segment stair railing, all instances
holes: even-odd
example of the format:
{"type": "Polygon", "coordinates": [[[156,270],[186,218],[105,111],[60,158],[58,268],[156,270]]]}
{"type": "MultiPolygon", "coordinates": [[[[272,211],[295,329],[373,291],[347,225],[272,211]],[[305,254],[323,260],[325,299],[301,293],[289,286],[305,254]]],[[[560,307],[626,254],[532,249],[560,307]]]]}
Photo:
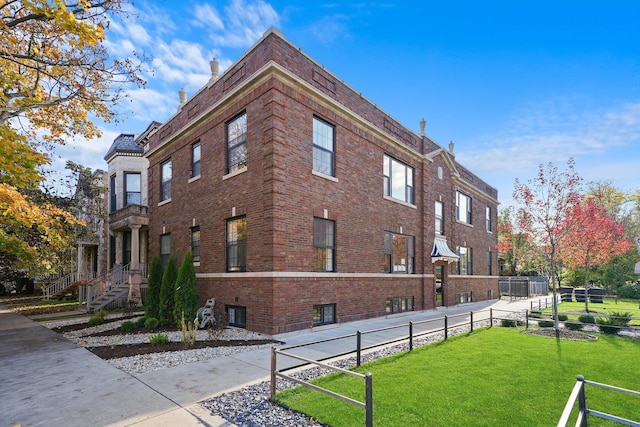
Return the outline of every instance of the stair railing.
{"type": "Polygon", "coordinates": [[[43,288],[43,297],[46,299],[50,299],[54,295],[61,291],[70,286],[77,281],[77,272],[73,272],[59,279],[55,282],[43,288]]]}
{"type": "Polygon", "coordinates": [[[96,307],[92,307],[96,301],[108,294],[111,290],[119,288],[128,283],[129,279],[129,264],[126,265],[118,266],[101,275],[87,284],[87,291],[86,295],[87,311],[90,312],[96,307]]]}

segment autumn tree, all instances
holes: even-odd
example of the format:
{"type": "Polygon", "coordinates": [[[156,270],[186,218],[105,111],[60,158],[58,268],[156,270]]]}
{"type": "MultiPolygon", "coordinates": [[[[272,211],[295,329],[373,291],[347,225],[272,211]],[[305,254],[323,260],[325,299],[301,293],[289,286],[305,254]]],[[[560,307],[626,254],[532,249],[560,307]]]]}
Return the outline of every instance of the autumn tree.
{"type": "Polygon", "coordinates": [[[27,267],[37,259],[38,245],[60,246],[64,244],[64,230],[75,221],[66,211],[46,202],[40,204],[30,194],[37,189],[43,180],[42,168],[49,163],[49,155],[57,144],[63,144],[67,139],[80,136],[89,140],[101,134],[93,120],[98,119],[106,121],[114,119],[117,104],[124,94],[124,84],[143,83],[137,75],[140,63],[134,63],[128,59],[110,60],[104,41],[104,32],[109,26],[110,15],[121,12],[122,0],[90,0],[76,1],[54,0],[43,2],[31,0],[0,0],[0,239],[1,257],[18,260],[21,267],[27,267]],[[35,243],[24,236],[31,233],[39,237],[35,243]]]}
{"type": "Polygon", "coordinates": [[[580,192],[582,179],[575,170],[575,163],[574,159],[568,159],[566,170],[560,171],[553,163],[549,163],[546,168],[540,163],[536,178],[530,180],[525,184],[516,179],[514,187],[513,198],[520,206],[517,213],[518,225],[521,230],[531,235],[536,244],[544,248],[550,268],[554,300],[553,307],[556,336],[559,336],[559,325],[556,299],[557,295],[557,249],[571,228],[571,224],[566,219],[569,210],[580,201],[580,192]]]}
{"type": "MultiPolygon", "coordinates": [[[[622,224],[616,222],[612,216],[608,214],[606,208],[600,205],[592,198],[587,198],[569,208],[563,220],[559,225],[559,229],[566,228],[565,235],[558,247],[558,254],[569,267],[583,266],[585,271],[584,284],[586,289],[588,288],[590,267],[594,265],[600,265],[608,263],[614,256],[622,254],[634,247],[632,242],[624,236],[624,229],[622,224]]],[[[588,293],[585,302],[585,309],[588,313],[588,293]]]]}

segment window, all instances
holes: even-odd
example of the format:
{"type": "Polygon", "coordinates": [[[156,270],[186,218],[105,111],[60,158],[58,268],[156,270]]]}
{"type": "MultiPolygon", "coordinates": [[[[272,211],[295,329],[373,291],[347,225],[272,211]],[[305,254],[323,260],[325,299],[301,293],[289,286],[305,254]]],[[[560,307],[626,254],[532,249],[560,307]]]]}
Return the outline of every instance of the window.
{"type": "Polygon", "coordinates": [[[246,271],[246,228],[247,222],[245,217],[238,218],[227,220],[226,241],[226,249],[227,253],[226,268],[228,272],[242,272],[246,271]]]}
{"type": "Polygon", "coordinates": [[[336,322],[336,304],[325,304],[321,305],[313,305],[313,326],[319,326],[328,324],[332,324],[336,322]]]}
{"type": "Polygon", "coordinates": [[[464,293],[459,293],[457,294],[457,298],[459,303],[468,303],[472,302],[472,293],[470,292],[462,292],[464,293]]]}
{"type": "Polygon", "coordinates": [[[117,201],[116,180],[116,175],[112,175],[110,178],[110,212],[113,212],[117,210],[117,201]]]}
{"type": "Polygon", "coordinates": [[[162,236],[161,234],[160,249],[160,254],[162,262],[165,267],[167,266],[170,255],[170,234],[163,234],[162,236]]]}
{"type": "Polygon", "coordinates": [[[125,172],[125,206],[132,205],[141,205],[141,174],[137,173],[125,172]]]}
{"type": "Polygon", "coordinates": [[[331,272],[335,271],[335,223],[334,221],[318,218],[314,218],[314,271],[320,271],[331,272]]]}
{"type": "Polygon", "coordinates": [[[486,208],[486,228],[487,232],[492,232],[491,210],[491,209],[488,205],[486,208]]]}
{"type": "Polygon", "coordinates": [[[242,328],[246,328],[246,307],[240,306],[227,306],[228,325],[242,328]]]}
{"type": "Polygon", "coordinates": [[[409,311],[413,311],[414,303],[414,297],[404,297],[402,298],[391,298],[386,300],[386,313],[388,314],[399,313],[409,311]]]}
{"type": "Polygon", "coordinates": [[[391,157],[384,155],[383,161],[384,177],[384,195],[410,204],[414,204],[413,168],[391,157]]]}
{"type": "Polygon", "coordinates": [[[436,200],[435,205],[435,230],[436,234],[444,234],[444,212],[443,203],[436,200]]]}
{"type": "Polygon", "coordinates": [[[492,274],[492,251],[488,251],[487,254],[487,267],[488,275],[491,276],[492,274]]]}
{"type": "Polygon", "coordinates": [[[192,144],[192,148],[191,152],[192,156],[191,167],[191,177],[195,177],[200,176],[201,172],[201,145],[199,141],[192,144]]]}
{"type": "Polygon", "coordinates": [[[200,229],[199,225],[191,228],[191,250],[193,257],[193,262],[200,262],[200,229]]]}
{"type": "Polygon", "coordinates": [[[472,198],[463,193],[456,191],[456,219],[461,222],[468,224],[472,224],[472,219],[471,215],[472,209],[472,198]]]}
{"type": "Polygon", "coordinates": [[[384,242],[385,264],[384,269],[385,273],[397,273],[414,274],[414,240],[413,236],[398,235],[390,232],[385,232],[384,237],[384,242]]]}
{"type": "Polygon", "coordinates": [[[246,112],[244,112],[227,123],[227,142],[228,164],[228,173],[230,173],[240,169],[246,167],[246,158],[247,152],[246,148],[247,130],[247,119],[246,112]]]}
{"type": "Polygon", "coordinates": [[[163,201],[171,199],[171,192],[172,170],[172,163],[170,159],[161,164],[160,187],[161,190],[160,201],[163,201]]]}
{"type": "Polygon", "coordinates": [[[472,275],[472,263],[471,248],[461,246],[457,246],[457,253],[460,257],[458,261],[458,274],[463,275],[472,275]]]}
{"type": "Polygon", "coordinates": [[[334,152],[335,146],[334,131],[334,127],[323,121],[315,117],[313,119],[313,170],[329,176],[335,176],[334,163],[334,152]]]}

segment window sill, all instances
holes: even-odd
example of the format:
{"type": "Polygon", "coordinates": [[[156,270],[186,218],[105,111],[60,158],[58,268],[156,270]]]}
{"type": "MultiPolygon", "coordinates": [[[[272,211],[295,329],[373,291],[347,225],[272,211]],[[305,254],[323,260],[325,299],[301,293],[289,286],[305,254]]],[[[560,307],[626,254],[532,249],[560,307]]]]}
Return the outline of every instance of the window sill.
{"type": "Polygon", "coordinates": [[[318,172],[314,170],[312,170],[312,175],[329,180],[335,182],[339,182],[338,178],[318,172]]]}
{"type": "Polygon", "coordinates": [[[473,228],[473,224],[471,224],[458,220],[456,220],[456,223],[462,225],[472,228],[473,228]]]}
{"type": "Polygon", "coordinates": [[[170,198],[165,200],[164,200],[160,202],[159,202],[157,206],[162,206],[171,202],[172,199],[170,198]]]}
{"type": "Polygon", "coordinates": [[[241,174],[247,171],[247,167],[243,167],[245,168],[238,169],[234,171],[223,176],[222,179],[223,181],[229,179],[233,177],[241,174]]]}
{"type": "Polygon", "coordinates": [[[198,175],[193,177],[188,180],[188,183],[191,183],[200,179],[201,177],[201,175],[198,175]]]}
{"type": "Polygon", "coordinates": [[[397,203],[401,205],[415,209],[417,209],[417,206],[394,198],[389,196],[383,195],[383,198],[386,200],[391,201],[395,203],[397,203]]]}
{"type": "Polygon", "coordinates": [[[198,261],[194,261],[193,263],[194,267],[198,267],[200,266],[200,262],[198,261]]]}

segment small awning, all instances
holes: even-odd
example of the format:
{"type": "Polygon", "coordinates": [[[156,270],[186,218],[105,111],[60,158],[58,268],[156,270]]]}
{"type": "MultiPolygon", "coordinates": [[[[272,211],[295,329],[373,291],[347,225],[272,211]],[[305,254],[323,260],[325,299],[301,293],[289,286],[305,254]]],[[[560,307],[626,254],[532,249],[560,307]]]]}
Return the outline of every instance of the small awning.
{"type": "Polygon", "coordinates": [[[459,257],[456,253],[452,252],[448,247],[446,239],[439,237],[435,237],[433,249],[431,255],[433,263],[440,261],[445,261],[448,263],[450,263],[458,261],[459,257]]]}

